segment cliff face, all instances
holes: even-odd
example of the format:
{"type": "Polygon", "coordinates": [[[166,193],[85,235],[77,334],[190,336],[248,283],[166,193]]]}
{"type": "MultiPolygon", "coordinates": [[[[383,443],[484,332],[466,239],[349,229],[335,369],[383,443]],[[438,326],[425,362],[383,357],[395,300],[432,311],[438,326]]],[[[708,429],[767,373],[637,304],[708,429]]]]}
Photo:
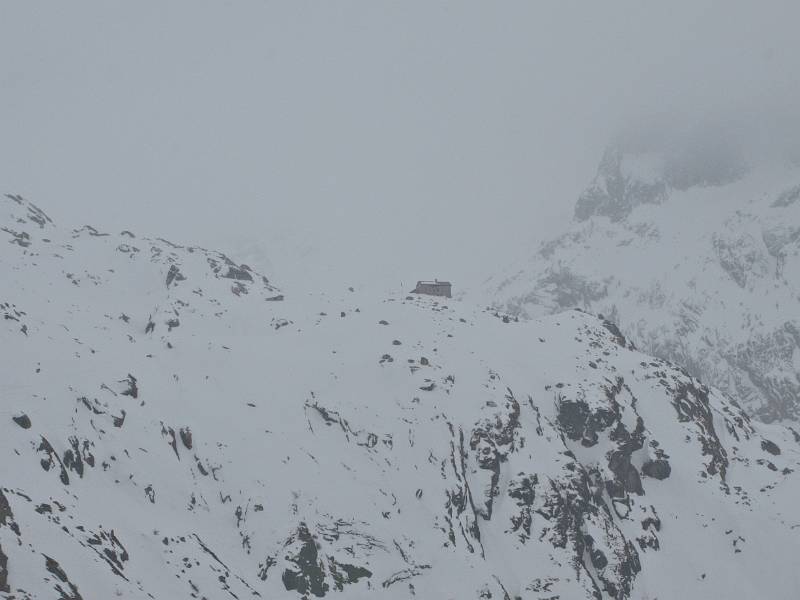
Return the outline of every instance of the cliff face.
{"type": "Polygon", "coordinates": [[[760,420],[796,419],[800,414],[800,196],[800,172],[795,168],[746,170],[731,156],[677,160],[668,154],[648,153],[637,154],[614,149],[605,154],[595,179],[577,201],[574,223],[566,232],[542,244],[534,256],[520,262],[492,281],[488,293],[496,305],[521,317],[534,317],[577,307],[609,316],[645,352],[679,363],[704,382],[722,389],[760,420]]]}
{"type": "MultiPolygon", "coordinates": [[[[356,291],[324,291],[299,299],[278,289],[251,266],[237,264],[218,252],[125,234],[107,235],[91,227],[62,229],[20,197],[0,202],[5,237],[0,255],[2,327],[0,445],[4,459],[0,492],[0,596],[18,598],[365,598],[673,598],[794,598],[800,583],[795,566],[800,435],[785,427],[754,422],[726,398],[673,364],[638,351],[615,324],[577,310],[525,322],[449,300],[420,297],[374,298],[356,291]]],[[[576,287],[577,296],[608,293],[576,287]]]]}

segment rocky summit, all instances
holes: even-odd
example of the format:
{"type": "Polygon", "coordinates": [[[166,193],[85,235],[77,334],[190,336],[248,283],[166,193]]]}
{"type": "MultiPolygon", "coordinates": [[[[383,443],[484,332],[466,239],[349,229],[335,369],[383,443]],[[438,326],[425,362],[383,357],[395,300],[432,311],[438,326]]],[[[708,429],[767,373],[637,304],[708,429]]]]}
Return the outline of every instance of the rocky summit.
{"type": "Polygon", "coordinates": [[[683,365],[688,372],[725,392],[761,421],[796,421],[800,416],[800,170],[795,166],[746,166],[735,153],[718,149],[672,154],[663,151],[641,152],[612,147],[605,153],[596,176],[577,201],[572,225],[559,235],[542,243],[533,255],[515,263],[487,283],[486,300],[520,318],[533,318],[577,307],[609,317],[646,353],[683,365]]]}
{"type": "MultiPolygon", "coordinates": [[[[576,309],[526,320],[456,300],[415,296],[377,297],[347,287],[300,296],[218,252],[142,236],[53,223],[44,212],[18,195],[0,199],[0,303],[2,344],[0,348],[0,598],[10,599],[392,598],[577,600],[798,598],[800,435],[796,428],[753,421],[735,402],[691,374],[704,364],[687,359],[687,369],[637,350],[637,346],[691,360],[707,331],[697,324],[707,299],[744,312],[741,302],[771,288],[761,307],[789,301],[797,237],[744,212],[719,218],[746,224],[744,238],[723,227],[708,243],[711,258],[687,262],[683,249],[669,259],[697,295],[694,305],[648,284],[632,306],[659,307],[684,324],[685,351],[668,351],[670,338],[641,345],[648,328],[634,328],[638,315],[618,310],[624,326],[576,309]],[[724,293],[706,298],[708,280],[725,284],[724,293]],[[705,267],[707,278],[689,275],[705,267]]],[[[591,309],[625,293],[624,262],[611,282],[556,267],[565,237],[539,253],[548,266],[537,281],[555,307],[575,304],[563,294],[577,293],[591,309]]],[[[598,223],[593,217],[576,225],[577,249],[587,236],[603,236],[619,257],[646,252],[672,231],[636,209],[620,221],[598,223]]],[[[793,334],[766,308],[743,324],[744,338],[710,339],[731,356],[727,373],[742,368],[735,358],[748,351],[774,366],[793,334]]],[[[767,201],[766,213],[800,208],[789,194],[767,201]]],[[[776,406],[754,375],[748,381],[765,408],[776,406]]]]}

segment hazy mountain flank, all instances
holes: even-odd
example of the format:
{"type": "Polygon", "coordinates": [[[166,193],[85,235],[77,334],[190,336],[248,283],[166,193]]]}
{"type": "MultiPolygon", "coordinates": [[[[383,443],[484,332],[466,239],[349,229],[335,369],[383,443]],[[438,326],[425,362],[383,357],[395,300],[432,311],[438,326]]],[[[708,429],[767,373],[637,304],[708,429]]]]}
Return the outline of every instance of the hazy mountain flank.
{"type": "MultiPolygon", "coordinates": [[[[722,394],[672,363],[640,353],[614,324],[579,310],[525,321],[449,299],[418,296],[378,298],[346,289],[299,296],[220,253],[129,233],[111,234],[52,223],[46,214],[17,195],[0,200],[0,598],[419,598],[572,600],[584,599],[752,598],[796,599],[800,433],[777,424],[753,422],[722,394]]],[[[704,263],[712,280],[728,286],[720,296],[706,295],[698,275],[696,312],[671,313],[671,296],[654,291],[643,309],[675,317],[703,313],[701,298],[745,310],[740,304],[770,288],[752,322],[775,317],[766,307],[789,300],[797,241],[790,230],[762,257],[756,249],[741,286],[718,260],[729,255],[731,265],[752,254],[720,228],[715,261],[704,263]]],[[[673,231],[651,225],[649,229],[627,218],[616,223],[579,222],[568,247],[603,236],[621,258],[638,246],[640,255],[673,231]]],[[[601,309],[607,300],[625,297],[623,284],[547,266],[538,277],[562,284],[574,276],[576,296],[601,309]]],[[[548,310],[574,303],[556,291],[541,294],[548,310]]],[[[542,261],[569,252],[564,241],[542,250],[542,261]]],[[[701,263],[678,260],[682,282],[701,263]]],[[[781,347],[769,337],[761,357],[781,347]]],[[[687,338],[701,339],[687,316],[687,338]]],[[[797,202],[762,210],[797,210],[797,202]]],[[[737,217],[762,232],[763,222],[737,217]]]]}
{"type": "Polygon", "coordinates": [[[800,414],[800,168],[749,168],[735,152],[714,147],[713,152],[680,152],[677,157],[667,152],[624,151],[615,147],[605,153],[594,180],[576,202],[574,222],[568,231],[542,244],[535,255],[514,265],[487,285],[493,302],[516,315],[532,317],[578,307],[608,316],[645,352],[683,365],[691,374],[722,390],[761,420],[796,419],[800,414]]]}

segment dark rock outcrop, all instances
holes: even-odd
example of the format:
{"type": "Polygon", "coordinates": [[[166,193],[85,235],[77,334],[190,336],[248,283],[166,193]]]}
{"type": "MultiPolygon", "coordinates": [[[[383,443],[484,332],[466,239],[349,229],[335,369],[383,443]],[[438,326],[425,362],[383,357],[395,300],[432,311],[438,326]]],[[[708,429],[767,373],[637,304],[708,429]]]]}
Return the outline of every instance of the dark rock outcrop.
{"type": "Polygon", "coordinates": [[[23,413],[19,415],[12,417],[13,421],[23,429],[30,429],[31,425],[32,425],[31,420],[26,414],[23,413]]]}

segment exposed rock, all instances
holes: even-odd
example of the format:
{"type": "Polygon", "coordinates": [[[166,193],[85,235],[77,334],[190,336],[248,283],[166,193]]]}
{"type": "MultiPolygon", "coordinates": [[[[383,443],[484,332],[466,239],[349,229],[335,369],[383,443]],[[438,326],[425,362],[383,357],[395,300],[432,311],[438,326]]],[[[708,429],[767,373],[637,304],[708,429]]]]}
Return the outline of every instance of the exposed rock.
{"type": "Polygon", "coordinates": [[[582,221],[596,215],[609,217],[612,221],[618,221],[628,216],[638,204],[657,204],[665,201],[667,197],[667,187],[665,181],[643,182],[623,173],[622,165],[624,156],[621,150],[615,148],[607,150],[602,159],[594,182],[578,199],[575,209],[576,220],[582,221]]]}
{"type": "Polygon", "coordinates": [[[781,450],[778,445],[773,442],[765,439],[761,441],[761,448],[765,451],[773,455],[777,456],[781,454],[781,450]]]}
{"type": "Polygon", "coordinates": [[[229,266],[227,272],[222,276],[226,278],[239,280],[246,281],[252,281],[253,278],[246,266],[242,265],[241,267],[229,266]]]}
{"type": "Polygon", "coordinates": [[[82,597],[78,591],[78,589],[68,578],[66,574],[57,561],[44,554],[45,566],[48,572],[55,576],[60,582],[66,585],[66,588],[59,584],[55,584],[55,590],[59,592],[61,600],[82,600],[82,597]]]}
{"type": "Polygon", "coordinates": [[[8,584],[8,560],[7,556],[3,553],[2,545],[0,545],[0,592],[10,593],[10,588],[8,584]]]}
{"type": "Polygon", "coordinates": [[[30,429],[31,425],[32,425],[31,420],[26,414],[22,413],[18,415],[13,417],[12,416],[13,421],[23,429],[30,429]]]}
{"type": "Polygon", "coordinates": [[[364,578],[368,579],[372,577],[372,571],[363,567],[339,561],[333,557],[320,555],[318,543],[306,524],[301,522],[295,531],[286,542],[287,553],[286,560],[291,566],[284,569],[281,578],[287,591],[295,591],[304,596],[324,597],[331,588],[341,592],[346,585],[354,584],[364,578]]]}
{"type": "Polygon", "coordinates": [[[192,450],[192,432],[188,427],[180,428],[179,435],[180,433],[180,438],[183,444],[188,450],[192,450]]]}
{"type": "Polygon", "coordinates": [[[664,459],[657,459],[653,460],[649,460],[644,463],[642,467],[642,473],[646,476],[660,480],[667,479],[671,473],[671,467],[668,461],[664,459]]]}
{"type": "Polygon", "coordinates": [[[166,286],[169,288],[174,281],[175,283],[186,280],[186,278],[181,272],[177,265],[174,264],[170,266],[166,279],[166,286]]]}
{"type": "Polygon", "coordinates": [[[127,387],[120,393],[125,396],[129,396],[135,399],[139,398],[138,397],[139,391],[137,379],[132,374],[128,374],[127,378],[119,383],[124,383],[127,387]]]}

